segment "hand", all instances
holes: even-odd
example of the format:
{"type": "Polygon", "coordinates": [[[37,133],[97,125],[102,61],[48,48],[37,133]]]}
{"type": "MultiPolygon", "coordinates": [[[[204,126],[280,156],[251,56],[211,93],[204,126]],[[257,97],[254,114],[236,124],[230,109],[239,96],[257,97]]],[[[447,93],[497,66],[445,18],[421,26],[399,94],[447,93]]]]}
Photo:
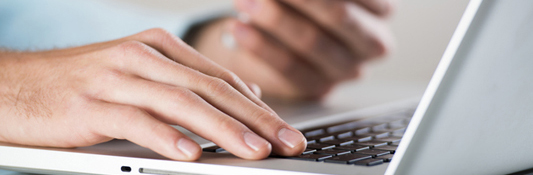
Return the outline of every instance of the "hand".
{"type": "Polygon", "coordinates": [[[235,0],[236,9],[245,17],[247,24],[234,19],[223,19],[212,24],[201,32],[194,45],[199,51],[220,64],[236,73],[245,80],[259,84],[265,94],[271,96],[294,99],[295,98],[314,99],[323,97],[334,85],[345,80],[356,78],[361,74],[362,67],[368,60],[382,56],[390,51],[392,39],[387,23],[387,19],[393,8],[391,0],[281,0],[277,1],[269,0],[235,0]],[[231,33],[239,48],[233,50],[223,46],[218,39],[226,33],[231,33]]]}
{"type": "Polygon", "coordinates": [[[117,40],[69,49],[30,53],[0,53],[0,120],[2,124],[0,131],[0,141],[18,144],[53,147],[76,147],[87,146],[115,139],[126,139],[174,160],[197,160],[201,154],[201,149],[198,144],[168,124],[179,125],[219,145],[235,155],[247,159],[259,159],[267,157],[272,150],[278,154],[290,156],[299,154],[305,149],[306,143],[302,134],[282,120],[266,105],[234,74],[199,54],[176,37],[161,29],[152,29],[138,34],[117,40]]]}

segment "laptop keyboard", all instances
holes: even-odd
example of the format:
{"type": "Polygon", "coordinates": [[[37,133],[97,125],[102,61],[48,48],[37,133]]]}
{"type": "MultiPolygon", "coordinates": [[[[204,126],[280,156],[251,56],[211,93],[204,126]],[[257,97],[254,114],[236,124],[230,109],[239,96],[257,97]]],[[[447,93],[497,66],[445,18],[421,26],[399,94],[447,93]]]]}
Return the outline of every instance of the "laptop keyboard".
{"type": "MultiPolygon", "coordinates": [[[[408,112],[402,112],[359,120],[318,127],[302,130],[307,140],[307,148],[301,155],[293,157],[287,157],[271,155],[271,157],[310,161],[341,164],[369,166],[377,165],[391,161],[398,145],[414,112],[410,111],[408,112]]],[[[218,152],[216,153],[226,152],[224,149],[217,146],[213,146],[202,149],[206,152],[218,152]]]]}

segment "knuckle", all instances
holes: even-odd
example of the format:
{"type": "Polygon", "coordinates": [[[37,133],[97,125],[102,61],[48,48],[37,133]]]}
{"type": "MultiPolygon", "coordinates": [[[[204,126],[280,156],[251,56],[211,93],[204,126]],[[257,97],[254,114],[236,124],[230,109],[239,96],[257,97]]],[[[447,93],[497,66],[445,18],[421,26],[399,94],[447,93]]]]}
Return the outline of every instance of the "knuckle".
{"type": "Polygon", "coordinates": [[[218,94],[224,94],[231,90],[231,86],[226,82],[221,79],[217,78],[210,78],[206,80],[206,86],[209,92],[215,93],[218,94]]]}
{"type": "Polygon", "coordinates": [[[134,40],[130,40],[122,43],[116,46],[116,49],[118,49],[117,53],[121,53],[122,55],[117,58],[127,58],[129,59],[134,58],[137,56],[132,56],[130,55],[135,55],[143,57],[145,57],[149,55],[153,55],[154,53],[153,49],[147,45],[139,41],[134,40]]]}
{"type": "Polygon", "coordinates": [[[146,49],[147,45],[139,41],[133,40],[129,40],[131,41],[126,41],[118,45],[117,44],[117,49],[120,49],[123,53],[138,52],[146,49]]]}
{"type": "Polygon", "coordinates": [[[161,38],[173,36],[170,32],[164,29],[160,28],[151,28],[153,29],[149,29],[142,33],[144,35],[148,37],[155,38],[161,38]]]}
{"type": "Polygon", "coordinates": [[[223,71],[217,76],[221,79],[226,82],[230,84],[237,84],[241,82],[242,82],[238,76],[234,73],[229,71],[223,71]]]}

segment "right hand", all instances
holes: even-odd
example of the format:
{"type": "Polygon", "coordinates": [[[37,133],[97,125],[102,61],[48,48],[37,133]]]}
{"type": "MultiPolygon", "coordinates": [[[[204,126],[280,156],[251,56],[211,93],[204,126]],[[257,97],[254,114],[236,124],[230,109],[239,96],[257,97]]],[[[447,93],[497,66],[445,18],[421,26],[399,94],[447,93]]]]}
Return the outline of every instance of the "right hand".
{"type": "Polygon", "coordinates": [[[74,48],[30,53],[0,53],[0,120],[3,125],[0,129],[0,142],[49,147],[82,147],[104,142],[114,139],[126,139],[174,160],[197,160],[201,154],[201,147],[191,139],[169,125],[179,125],[217,144],[233,154],[246,159],[259,159],[267,157],[271,151],[281,155],[291,156],[300,154],[306,147],[305,139],[300,132],[287,124],[265,104],[234,74],[202,56],[175,36],[161,29],[153,29],[121,39],[74,48]]]}

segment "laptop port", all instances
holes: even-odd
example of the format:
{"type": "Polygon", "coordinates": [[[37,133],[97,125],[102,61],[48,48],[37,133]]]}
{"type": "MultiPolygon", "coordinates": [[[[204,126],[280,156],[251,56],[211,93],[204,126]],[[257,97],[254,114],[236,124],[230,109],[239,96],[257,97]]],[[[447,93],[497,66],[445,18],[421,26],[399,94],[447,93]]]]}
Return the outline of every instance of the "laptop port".
{"type": "Polygon", "coordinates": [[[132,168],[131,170],[131,167],[127,166],[122,166],[121,169],[122,172],[131,172],[132,168]]]}

